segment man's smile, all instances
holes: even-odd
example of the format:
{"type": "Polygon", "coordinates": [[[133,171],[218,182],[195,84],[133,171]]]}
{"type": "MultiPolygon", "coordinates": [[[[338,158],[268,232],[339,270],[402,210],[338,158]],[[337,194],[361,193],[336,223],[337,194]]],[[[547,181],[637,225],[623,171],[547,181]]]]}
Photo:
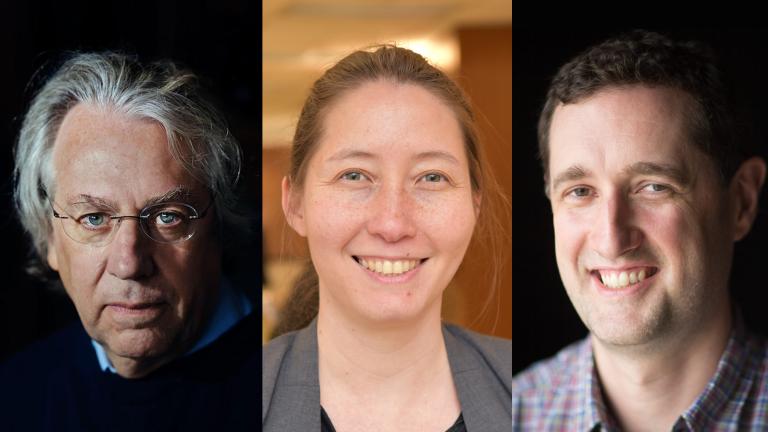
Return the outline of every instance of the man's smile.
{"type": "Polygon", "coordinates": [[[602,285],[608,288],[618,289],[637,284],[655,275],[658,271],[658,267],[648,266],[637,266],[628,268],[616,269],[593,269],[590,273],[598,277],[602,285]]]}

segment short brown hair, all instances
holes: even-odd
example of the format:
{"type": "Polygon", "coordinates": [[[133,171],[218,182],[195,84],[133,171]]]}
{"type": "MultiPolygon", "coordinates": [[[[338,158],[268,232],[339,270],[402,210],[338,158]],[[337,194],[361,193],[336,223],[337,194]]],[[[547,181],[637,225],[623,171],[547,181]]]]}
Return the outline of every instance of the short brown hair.
{"type": "Polygon", "coordinates": [[[730,180],[741,162],[749,155],[748,140],[741,140],[736,138],[732,108],[722,74],[712,50],[699,42],[678,42],[658,33],[636,30],[589,48],[561,67],[551,82],[538,124],[539,155],[542,163],[545,181],[548,187],[549,132],[554,111],[559,105],[577,103],[606,88],[633,85],[644,85],[652,87],[669,87],[685,91],[694,101],[693,114],[689,120],[691,142],[697,146],[714,161],[724,183],[730,180]]]}

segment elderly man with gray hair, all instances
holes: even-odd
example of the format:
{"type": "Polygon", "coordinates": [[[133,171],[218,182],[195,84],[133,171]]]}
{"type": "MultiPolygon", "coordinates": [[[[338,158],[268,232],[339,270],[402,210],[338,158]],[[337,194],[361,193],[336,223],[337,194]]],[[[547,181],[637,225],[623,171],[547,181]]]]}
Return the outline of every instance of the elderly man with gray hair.
{"type": "Polygon", "coordinates": [[[235,212],[235,188],[241,169],[241,150],[220,115],[203,99],[195,76],[169,62],[142,64],[133,56],[111,53],[73,55],[48,80],[34,98],[25,116],[15,151],[15,198],[18,215],[39,259],[35,274],[56,274],[78,312],[81,322],[37,343],[0,366],[0,428],[7,430],[190,430],[254,429],[259,375],[260,332],[250,299],[222,275],[222,252],[225,240],[240,236],[245,220],[235,212]]]}

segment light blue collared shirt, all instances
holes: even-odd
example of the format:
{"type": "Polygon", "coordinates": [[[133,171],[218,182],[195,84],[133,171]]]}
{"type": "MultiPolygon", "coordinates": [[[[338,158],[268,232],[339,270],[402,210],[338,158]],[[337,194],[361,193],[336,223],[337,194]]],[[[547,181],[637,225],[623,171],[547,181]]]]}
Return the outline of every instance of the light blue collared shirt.
{"type": "MultiPolygon", "coordinates": [[[[189,355],[205,347],[217,339],[241,320],[252,312],[253,307],[250,301],[242,291],[234,289],[226,278],[222,278],[217,303],[210,320],[204,329],[201,336],[193,347],[184,354],[184,356],[189,355]]],[[[91,340],[92,344],[96,352],[96,355],[102,370],[117,373],[109,360],[103,347],[97,341],[91,340]]]]}

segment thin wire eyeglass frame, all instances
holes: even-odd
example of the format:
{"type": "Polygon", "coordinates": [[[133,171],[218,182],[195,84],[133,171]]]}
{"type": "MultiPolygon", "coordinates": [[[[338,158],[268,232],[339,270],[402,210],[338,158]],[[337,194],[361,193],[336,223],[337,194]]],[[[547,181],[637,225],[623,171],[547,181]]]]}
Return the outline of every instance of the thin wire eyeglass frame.
{"type": "Polygon", "coordinates": [[[148,238],[158,243],[165,244],[174,244],[183,242],[192,238],[196,232],[192,224],[192,231],[184,236],[172,241],[159,240],[155,238],[149,233],[148,220],[152,213],[150,210],[156,207],[179,205],[190,209],[193,214],[187,218],[191,221],[200,220],[206,216],[208,211],[212,206],[215,200],[212,196],[211,199],[206,207],[199,214],[195,207],[189,204],[177,202],[165,202],[157,203],[144,207],[137,216],[131,215],[119,215],[111,216],[107,215],[110,221],[117,220],[117,224],[114,225],[103,241],[80,241],[67,231],[64,225],[64,220],[70,220],[76,223],[78,219],[63,211],[61,212],[67,215],[63,217],[54,207],[54,202],[49,199],[54,218],[62,221],[62,227],[66,235],[75,242],[97,246],[105,246],[111,242],[124,219],[133,219],[137,220],[141,232],[148,238]]]}

